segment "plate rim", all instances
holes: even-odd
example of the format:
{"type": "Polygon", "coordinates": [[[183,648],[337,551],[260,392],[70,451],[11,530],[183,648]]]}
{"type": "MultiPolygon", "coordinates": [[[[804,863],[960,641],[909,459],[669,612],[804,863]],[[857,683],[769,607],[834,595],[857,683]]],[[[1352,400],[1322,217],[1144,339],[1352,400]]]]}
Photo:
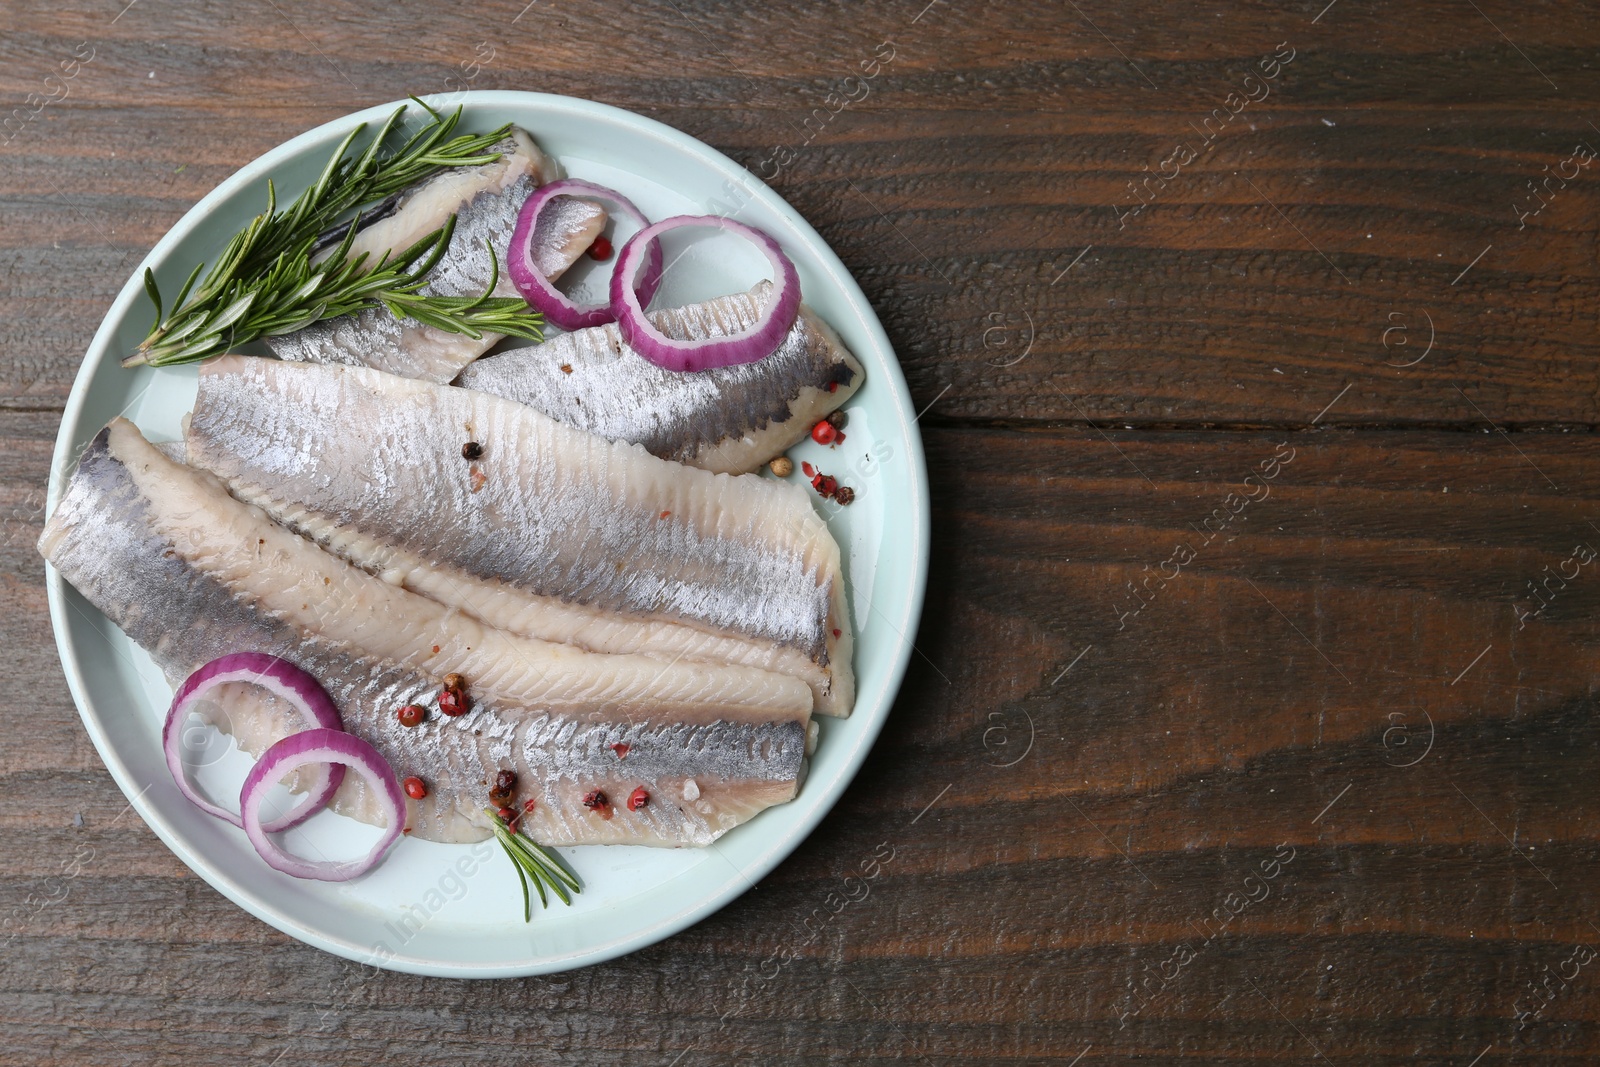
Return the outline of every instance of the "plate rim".
{"type": "MultiPolygon", "coordinates": [[[[418,975],[454,978],[501,978],[553,973],[604,962],[640,950],[694,925],[744,894],[800,846],[831,811],[856,778],[902,688],[914,644],[902,631],[887,670],[884,708],[862,727],[836,781],[787,834],[779,836],[744,867],[728,863],[734,876],[693,903],[616,942],[559,958],[488,964],[443,960],[395,953],[378,960],[368,948],[303,925],[189,845],[146,799],[131,771],[101,727],[68,624],[67,585],[47,561],[45,582],[54,642],[79,718],[112,778],[144,822],[178,859],[236,906],[294,939],[355,962],[418,975]]],[[[925,599],[930,556],[931,516],[925,453],[915,418],[907,419],[911,397],[894,348],[860,285],[829,244],[803,216],[766,183],[715,148],[660,121],[613,105],[564,95],[513,90],[472,90],[450,95],[450,104],[523,107],[592,117],[618,123],[677,148],[748,191],[800,232],[845,300],[859,308],[870,339],[886,353],[887,387],[895,396],[895,416],[908,451],[905,509],[911,520],[911,582],[897,613],[914,635],[925,599]]],[[[203,224],[216,205],[322,137],[385,117],[411,98],[366,107],[314,126],[248,161],[199,199],[146,253],[104,315],[88,347],[65,403],[50,464],[45,516],[53,515],[83,436],[80,425],[95,373],[108,358],[114,320],[121,321],[142,292],[139,277],[174,245],[203,224]]],[[[873,611],[882,609],[874,595],[873,611]]]]}

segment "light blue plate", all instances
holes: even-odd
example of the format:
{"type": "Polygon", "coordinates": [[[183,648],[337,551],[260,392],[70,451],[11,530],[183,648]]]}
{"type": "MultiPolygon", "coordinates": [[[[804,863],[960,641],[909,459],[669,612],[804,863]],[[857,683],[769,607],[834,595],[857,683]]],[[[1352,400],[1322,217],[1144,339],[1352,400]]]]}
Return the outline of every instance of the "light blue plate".
{"type": "MultiPolygon", "coordinates": [[[[353,960],[420,974],[462,977],[506,977],[552,972],[607,960],[663,939],[706,916],[755,884],[795,848],[837,802],[879,732],[907,666],[926,583],[929,525],[926,471],[910,397],[887,338],[858,286],[811,226],[755,177],[718,152],[658,122],[597,103],[544,94],[484,91],[440,99],[437,104],[465,106],[464,130],[487,130],[509,121],[527,128],[570,174],[620,189],[653,219],[681,213],[730,215],[771,232],[797,264],[805,300],[833,325],[867,369],[867,385],[850,401],[846,443],[829,451],[808,441],[792,452],[857,489],[856,503],[845,509],[819,500],[844,551],[856,632],[857,704],[850,719],[822,719],[820,741],[798,800],[765,812],[705,850],[593,847],[562,850],[586,886],[572,908],[556,905],[525,925],[511,864],[493,843],[450,846],[404,839],[376,871],[345,885],[296,880],[267,868],[239,830],[199,812],[179,795],[163,763],[158,732],[172,690],[147,656],[50,569],[49,604],[63,667],[86,728],[114,778],[150,827],[192,870],[241,907],[293,937],[353,960]]],[[[203,199],[163,238],[123,288],[94,339],[68,401],[54,456],[50,497],[52,512],[82,448],[110,418],[126,413],[154,440],[175,439],[196,391],[193,369],[123,370],[118,360],[142,339],[152,315],[140,281],[148,265],[172,294],[196,261],[212,259],[227,239],[263,208],[267,177],[273,177],[282,203],[308,183],[339,141],[357,122],[377,123],[398,105],[382,105],[313,129],[252,162],[203,199]]],[[[726,234],[682,246],[657,303],[663,306],[746,288],[764,274],[759,254],[726,234]]],[[[290,835],[289,848],[330,857],[363,852],[372,829],[324,812],[290,835]]],[[[250,758],[215,740],[195,774],[214,796],[236,795],[250,758]]],[[[577,281],[596,299],[605,267],[596,265],[577,281]]]]}

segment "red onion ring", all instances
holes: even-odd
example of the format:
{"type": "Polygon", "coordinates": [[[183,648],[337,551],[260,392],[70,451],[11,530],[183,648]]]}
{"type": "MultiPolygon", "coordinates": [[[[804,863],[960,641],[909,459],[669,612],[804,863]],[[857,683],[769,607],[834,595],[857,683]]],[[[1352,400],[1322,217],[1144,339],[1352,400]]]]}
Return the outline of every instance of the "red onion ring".
{"type": "MultiPolygon", "coordinates": [[[[314,677],[287,660],[261,653],[246,652],[222,656],[193,672],[177,690],[163,726],[162,743],[167,765],[182,795],[201,810],[242,828],[241,817],[204,799],[187,780],[182,761],[180,726],[196,703],[218,686],[241,682],[257,685],[295,708],[308,728],[343,729],[339,711],[314,677]]],[[[305,821],[324,806],[340,786],[345,772],[342,766],[318,768],[318,778],[307,791],[307,796],[286,814],[264,825],[269,832],[285,830],[305,821]]]]}
{"type": "MultiPolygon", "coordinates": [[[[643,228],[650,222],[633,203],[621,194],[608,188],[576,179],[563,179],[546,184],[535,191],[521,208],[507,252],[508,274],[524,299],[555,325],[567,330],[576,330],[613,322],[616,316],[610,304],[579,306],[558,290],[536,265],[532,249],[540,212],[554,197],[585,195],[608,201],[643,228]]],[[[648,250],[648,264],[638,287],[638,300],[647,305],[661,284],[663,265],[659,243],[652,242],[648,250]]]]}
{"type": "Polygon", "coordinates": [[[768,356],[778,348],[796,320],[800,305],[800,283],[795,267],[775,240],[760,230],[721,216],[677,216],[654,224],[636,233],[623,248],[611,279],[610,300],[623,341],[632,349],[658,366],[675,371],[697,371],[754,362],[768,356]],[[745,330],[720,338],[698,341],[680,341],[659,332],[644,314],[644,304],[628,284],[646,257],[647,250],[659,250],[658,238],[667,231],[688,226],[712,227],[742,236],[760,248],[775,268],[774,290],[764,317],[745,330]]]}
{"type": "Polygon", "coordinates": [[[275,869],[298,878],[343,882],[369,871],[401,836],[406,820],[406,807],[401,785],[389,763],[369,743],[339,729],[318,728],[302,731],[279,740],[264,753],[247,776],[241,791],[242,827],[262,858],[275,869]],[[384,834],[367,855],[359,859],[339,862],[315,862],[303,860],[282,850],[268,836],[267,826],[261,822],[261,809],[272,787],[287,774],[309,764],[343,764],[370,782],[383,805],[386,824],[384,834]]]}

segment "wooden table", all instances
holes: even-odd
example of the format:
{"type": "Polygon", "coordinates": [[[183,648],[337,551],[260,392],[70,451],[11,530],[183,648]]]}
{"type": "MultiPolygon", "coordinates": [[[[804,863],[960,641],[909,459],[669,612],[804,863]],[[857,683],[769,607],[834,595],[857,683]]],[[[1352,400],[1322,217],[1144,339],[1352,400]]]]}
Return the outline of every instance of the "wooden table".
{"type": "Polygon", "coordinates": [[[458,15],[431,3],[72,1],[5,5],[0,86],[13,107],[77,54],[67,92],[0,146],[0,432],[5,544],[0,642],[14,658],[0,766],[1,1061],[18,1064],[462,1062],[566,1064],[1294,1062],[1489,1065],[1600,1056],[1600,729],[1594,711],[1600,599],[1600,348],[1596,334],[1600,7],[1501,0],[800,4],[493,2],[458,15]],[[934,491],[935,563],[910,673],[877,750],[829,820],[757,889],[698,926],[624,960],[554,977],[477,983],[371,973],[285,938],[192,876],[132,815],[82,730],[57,665],[34,543],[57,419],[92,331],[139,257],[203,194],[244,162],[308,127],[378,101],[461,86],[542,90],[593,98],[660,118],[757,169],[833,243],[885,320],[920,408],[934,491]],[[893,855],[867,897],[833,914],[829,894],[878,848],[893,855]],[[775,978],[760,963],[785,946],[799,955],[775,978]]]}

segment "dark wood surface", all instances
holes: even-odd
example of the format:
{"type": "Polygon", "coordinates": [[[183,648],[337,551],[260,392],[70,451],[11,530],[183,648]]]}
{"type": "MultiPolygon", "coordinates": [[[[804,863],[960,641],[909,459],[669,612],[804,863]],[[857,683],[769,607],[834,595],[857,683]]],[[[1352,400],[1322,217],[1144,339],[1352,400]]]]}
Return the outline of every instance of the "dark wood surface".
{"type": "Polygon", "coordinates": [[[1205,1062],[1490,1065],[1600,1058],[1600,727],[1595,716],[1600,564],[1565,562],[1600,541],[1599,167],[1551,185],[1538,215],[1528,186],[1600,139],[1600,5],[1502,0],[797,4],[519,2],[480,5],[115,2],[6,3],[0,13],[0,99],[17,108],[82,43],[95,50],[69,89],[0,150],[0,639],[13,661],[0,768],[0,1063],[558,1063],[563,1064],[1205,1062]],[[361,106],[460,83],[481,43],[494,52],[470,85],[571,93],[643,111],[760,168],[777,145],[794,151],[771,181],[840,251],[890,329],[923,418],[934,491],[934,568],[911,671],[880,743],[834,814],[757,889],[688,931],[617,962],[555,977],[476,983],[368,973],[277,934],[196,879],[131,815],[80,726],[55,658],[34,542],[58,416],[89,337],[134,263],[189,206],[231,171],[297,132],[361,106]],[[1136,216],[1129,186],[1161,165],[1271,55],[1294,57],[1136,216]],[[808,935],[800,924],[880,845],[895,854],[871,893],[808,935]],[[860,103],[804,124],[886,40],[895,52],[860,103]],[[1572,576],[1536,618],[1529,583],[1564,569],[1572,576]],[[782,947],[798,956],[774,979],[759,964],[782,947]]]}

